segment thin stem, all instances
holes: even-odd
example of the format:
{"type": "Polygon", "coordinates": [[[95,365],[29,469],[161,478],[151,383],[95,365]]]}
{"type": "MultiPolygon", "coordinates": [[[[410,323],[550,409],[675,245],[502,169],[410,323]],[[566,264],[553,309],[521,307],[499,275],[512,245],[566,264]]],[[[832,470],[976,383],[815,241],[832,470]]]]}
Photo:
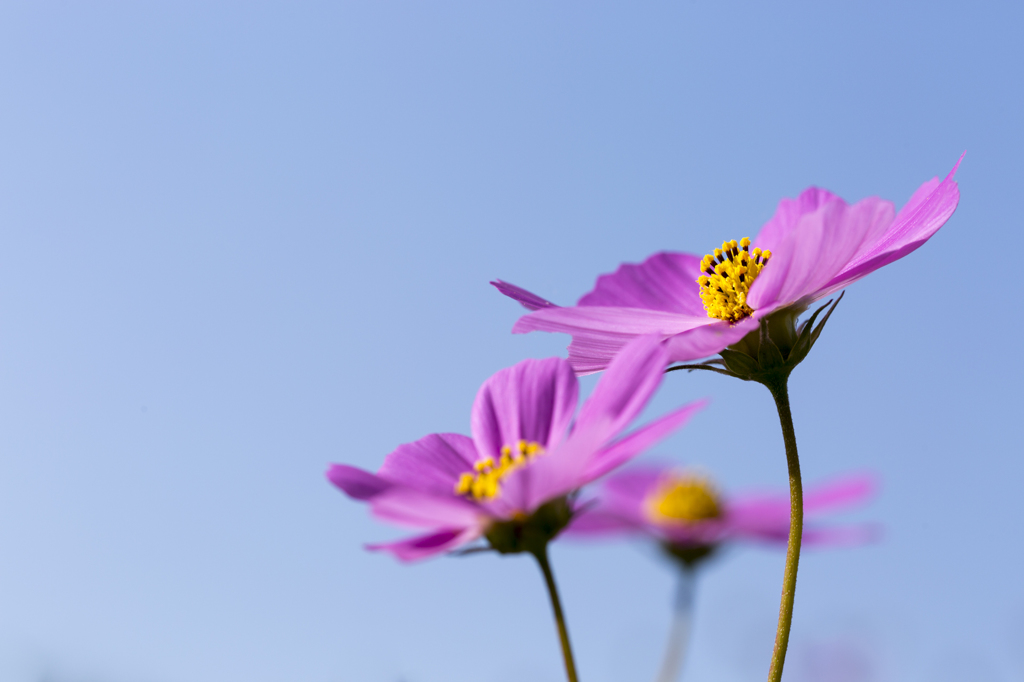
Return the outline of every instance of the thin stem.
{"type": "Polygon", "coordinates": [[[533,553],[542,571],[551,601],[553,613],[556,623],[565,664],[567,677],[569,682],[578,682],[577,674],[564,615],[553,573],[547,555],[547,549],[546,544],[542,549],[533,553]]]}
{"type": "Polygon", "coordinates": [[[657,678],[657,682],[675,682],[679,677],[689,642],[692,627],[695,580],[694,569],[689,567],[682,567],[679,572],[679,577],[674,607],[673,620],[668,643],[660,672],[657,678]]]}
{"type": "Polygon", "coordinates": [[[781,424],[787,459],[790,485],[790,501],[791,507],[789,532],[778,628],[768,678],[769,682],[777,682],[781,681],[791,627],[803,524],[803,500],[801,476],[795,435],[788,397],[787,377],[772,385],[767,385],[775,400],[781,424]]]}
{"type": "Polygon", "coordinates": [[[736,376],[735,374],[727,370],[717,368],[701,364],[696,365],[678,365],[666,368],[663,373],[668,373],[673,371],[686,370],[688,371],[699,370],[711,371],[728,376],[736,376]]]}

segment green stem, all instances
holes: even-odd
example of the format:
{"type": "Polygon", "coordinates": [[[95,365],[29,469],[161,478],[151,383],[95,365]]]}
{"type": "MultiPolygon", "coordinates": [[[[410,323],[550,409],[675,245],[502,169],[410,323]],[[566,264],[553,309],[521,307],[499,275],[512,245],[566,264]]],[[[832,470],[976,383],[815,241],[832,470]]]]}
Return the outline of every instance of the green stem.
{"type": "Polygon", "coordinates": [[[778,628],[768,678],[769,682],[781,682],[791,627],[803,523],[803,500],[801,476],[795,435],[788,397],[787,377],[771,385],[766,384],[775,400],[781,424],[787,459],[790,485],[790,501],[791,507],[789,532],[778,628]]]}
{"type": "Polygon", "coordinates": [[[660,671],[657,678],[657,682],[677,682],[683,665],[692,627],[695,580],[695,570],[689,566],[680,568],[679,578],[673,614],[673,620],[667,648],[660,671]]]}
{"type": "Polygon", "coordinates": [[[557,625],[567,676],[569,682],[578,682],[577,674],[564,615],[553,573],[547,555],[546,543],[539,551],[533,553],[542,571],[551,601],[554,617],[557,625]]]}

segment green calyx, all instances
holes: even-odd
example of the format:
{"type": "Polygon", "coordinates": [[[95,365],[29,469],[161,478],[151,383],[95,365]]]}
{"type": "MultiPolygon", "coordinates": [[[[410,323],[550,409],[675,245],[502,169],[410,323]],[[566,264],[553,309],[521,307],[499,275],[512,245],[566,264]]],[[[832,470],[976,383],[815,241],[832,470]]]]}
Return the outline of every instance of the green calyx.
{"type": "Polygon", "coordinates": [[[572,517],[572,503],[568,497],[561,497],[546,503],[538,508],[531,514],[515,519],[493,523],[485,534],[486,538],[492,549],[502,554],[528,552],[535,555],[544,551],[548,543],[558,535],[568,524],[572,517]]]}
{"type": "Polygon", "coordinates": [[[817,340],[829,318],[842,298],[842,293],[834,302],[830,301],[819,308],[805,321],[798,324],[798,318],[806,309],[802,306],[793,306],[779,310],[761,319],[759,328],[751,332],[738,342],[720,352],[720,357],[694,365],[681,365],[670,367],[666,371],[699,369],[712,371],[745,380],[761,383],[770,388],[783,384],[797,365],[804,360],[817,340]],[[827,308],[827,312],[816,325],[817,318],[827,308]]]}
{"type": "Polygon", "coordinates": [[[712,544],[684,545],[666,541],[661,543],[661,549],[670,557],[674,560],[680,562],[685,569],[692,569],[709,557],[715,552],[717,546],[712,544]]]}

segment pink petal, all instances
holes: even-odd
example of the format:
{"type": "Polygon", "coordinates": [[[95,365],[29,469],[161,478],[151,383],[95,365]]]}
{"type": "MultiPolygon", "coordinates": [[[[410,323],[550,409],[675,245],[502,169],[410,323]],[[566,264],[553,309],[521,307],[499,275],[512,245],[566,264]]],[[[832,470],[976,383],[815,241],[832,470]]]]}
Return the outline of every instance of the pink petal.
{"type": "Polygon", "coordinates": [[[560,443],[567,431],[578,401],[578,382],[569,363],[559,357],[543,360],[527,360],[497,373],[485,382],[477,395],[472,412],[472,431],[478,451],[482,456],[499,457],[502,446],[512,446],[520,440],[539,443],[547,450],[560,443]]]}
{"type": "Polygon", "coordinates": [[[752,243],[752,247],[774,251],[782,246],[796,228],[802,217],[807,214],[813,213],[823,206],[835,200],[843,201],[839,197],[826,190],[814,187],[806,189],[797,199],[785,198],[781,200],[773,217],[763,226],[752,243]]]}
{"type": "Polygon", "coordinates": [[[878,486],[876,476],[869,474],[862,474],[854,476],[847,476],[832,482],[816,485],[806,492],[804,498],[804,509],[806,514],[814,514],[837,509],[860,503],[873,496],[878,486]]]}
{"type": "Polygon", "coordinates": [[[637,524],[617,514],[609,513],[607,509],[597,508],[585,510],[575,515],[565,531],[566,536],[577,537],[589,537],[634,532],[638,530],[637,524]]]}
{"type": "MultiPolygon", "coordinates": [[[[790,508],[788,495],[774,495],[750,495],[727,500],[724,506],[724,516],[728,535],[733,537],[786,543],[790,524],[790,508]]],[[[811,521],[807,517],[805,509],[805,527],[811,521]]]]}
{"type": "Polygon", "coordinates": [[[635,504],[639,504],[647,497],[663,478],[673,467],[669,465],[632,467],[609,478],[603,483],[602,489],[604,493],[602,499],[614,498],[632,500],[635,504]]]}
{"type": "Polygon", "coordinates": [[[349,465],[333,464],[328,467],[326,475],[330,482],[354,499],[361,500],[369,500],[392,487],[392,483],[374,474],[349,465]]]}
{"type": "Polygon", "coordinates": [[[403,444],[386,457],[378,473],[382,477],[414,489],[442,496],[451,495],[461,474],[473,470],[473,464],[478,458],[475,445],[469,437],[459,434],[431,434],[412,443],[403,444]]]}
{"type": "Polygon", "coordinates": [[[636,336],[611,334],[598,332],[585,332],[575,334],[568,348],[567,359],[578,376],[593,374],[604,370],[619,351],[636,336]]]}
{"type": "Polygon", "coordinates": [[[579,300],[578,306],[620,307],[634,308],[703,316],[704,311],[696,281],[700,274],[700,258],[692,254],[661,252],[650,257],[640,264],[622,264],[614,274],[607,274],[599,277],[594,289],[579,300]]]}
{"type": "Polygon", "coordinates": [[[494,286],[503,294],[515,300],[529,310],[537,310],[545,308],[557,308],[558,306],[518,286],[500,280],[496,280],[489,283],[494,286]]]}
{"type": "Polygon", "coordinates": [[[708,404],[708,400],[699,400],[678,409],[638,429],[604,449],[593,458],[584,475],[589,482],[602,476],[638,455],[686,424],[693,415],[708,404]]]}
{"type": "Polygon", "coordinates": [[[825,528],[809,527],[805,526],[802,540],[805,546],[812,547],[846,547],[866,544],[878,541],[882,534],[882,528],[877,524],[862,524],[858,525],[842,526],[825,528]]]}
{"type": "Polygon", "coordinates": [[[646,498],[664,475],[668,467],[635,468],[618,473],[607,480],[601,488],[597,497],[583,502],[567,533],[589,535],[646,530],[652,532],[658,531],[645,514],[644,505],[646,498]]]}
{"type": "Polygon", "coordinates": [[[513,327],[513,333],[526,333],[532,331],[543,331],[567,333],[574,336],[569,349],[569,360],[578,375],[604,370],[616,354],[632,339],[647,334],[659,334],[663,338],[716,322],[705,315],[688,315],[630,308],[587,306],[578,306],[571,308],[556,308],[540,310],[520,318],[513,327]]]}
{"type": "Polygon", "coordinates": [[[427,534],[404,539],[396,542],[367,545],[366,548],[372,551],[387,551],[403,562],[412,562],[428,558],[451,550],[468,543],[480,537],[480,530],[474,528],[468,529],[459,528],[455,529],[447,529],[427,534]]]}
{"type": "Polygon", "coordinates": [[[732,324],[719,320],[709,320],[708,324],[671,337],[666,342],[667,351],[671,362],[687,362],[704,358],[717,354],[723,349],[739,341],[750,332],[758,328],[760,317],[756,315],[732,324]]]}
{"type": "Polygon", "coordinates": [[[890,228],[823,288],[823,295],[836,291],[874,271],[909,254],[918,248],[926,241],[952,216],[959,202],[959,189],[954,177],[962,159],[963,154],[941,184],[935,178],[923,184],[899,213],[890,228]]]}
{"type": "Polygon", "coordinates": [[[480,507],[449,493],[448,497],[438,496],[401,486],[396,486],[374,497],[371,502],[371,512],[380,519],[408,526],[435,528],[477,527],[486,523],[487,517],[480,507]]]}
{"type": "MultiPolygon", "coordinates": [[[[805,547],[844,546],[853,546],[863,544],[877,540],[880,535],[880,528],[875,524],[866,524],[845,526],[819,527],[805,520],[802,542],[805,547]]],[[[760,541],[778,545],[785,545],[788,540],[789,528],[788,519],[774,523],[766,519],[761,523],[739,522],[730,520],[727,534],[733,537],[760,541]]]]}
{"type": "MultiPolygon", "coordinates": [[[[728,515],[734,528],[742,534],[785,539],[788,534],[790,510],[789,494],[754,494],[731,499],[728,508],[728,515]]],[[[868,474],[860,474],[841,478],[827,483],[810,486],[805,490],[804,501],[805,523],[810,523],[815,515],[861,502],[870,497],[878,487],[875,477],[868,474]]]]}
{"type": "MultiPolygon", "coordinates": [[[[582,408],[573,431],[565,443],[508,476],[503,483],[501,501],[510,506],[509,511],[531,511],[544,502],[577,489],[594,478],[587,471],[593,466],[603,473],[637,453],[650,439],[643,435],[622,445],[609,456],[602,453],[602,448],[631,422],[644,407],[661,381],[666,363],[664,350],[657,336],[651,335],[633,340],[616,356],[582,408]],[[607,458],[603,464],[594,465],[594,460],[599,457],[607,458]]],[[[671,418],[651,430],[651,436],[666,430],[675,421],[671,418]]],[[[683,416],[677,415],[674,420],[681,420],[683,416]]]]}
{"type": "Polygon", "coordinates": [[[592,429],[584,432],[574,432],[570,438],[554,450],[534,459],[529,465],[513,471],[503,480],[501,494],[489,508],[506,518],[520,512],[531,512],[544,503],[577,490],[586,482],[584,471],[592,456],[603,444],[603,434],[592,429]]]}
{"type": "Polygon", "coordinates": [[[726,538],[731,530],[727,519],[711,519],[691,523],[675,525],[660,525],[651,523],[651,527],[657,535],[661,535],[675,544],[688,545],[709,545],[716,544],[726,538]]]}
{"type": "Polygon", "coordinates": [[[780,520],[788,522],[790,511],[790,503],[788,494],[748,494],[743,496],[737,496],[729,500],[728,508],[730,516],[740,520],[753,519],[755,522],[766,519],[773,523],[780,520]]]}
{"type": "Polygon", "coordinates": [[[753,309],[764,311],[798,302],[814,295],[849,263],[862,248],[866,240],[883,232],[893,221],[894,211],[892,204],[876,198],[868,198],[850,207],[837,196],[812,211],[801,216],[783,241],[772,252],[771,260],[751,287],[748,303],[753,309]]]}
{"type": "Polygon", "coordinates": [[[581,409],[573,433],[597,430],[605,443],[615,437],[635,419],[653,395],[662,380],[663,371],[668,364],[667,354],[660,335],[653,334],[640,337],[627,344],[614,358],[581,409]]]}

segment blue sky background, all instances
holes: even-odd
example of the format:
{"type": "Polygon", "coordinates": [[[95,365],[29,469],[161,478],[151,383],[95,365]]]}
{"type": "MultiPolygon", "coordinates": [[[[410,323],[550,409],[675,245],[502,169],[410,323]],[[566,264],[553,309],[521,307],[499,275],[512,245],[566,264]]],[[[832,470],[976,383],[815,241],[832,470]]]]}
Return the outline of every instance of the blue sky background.
{"type": "MultiPolygon", "coordinates": [[[[1024,100],[1020,4],[935,2],[767,3],[4,3],[0,18],[0,678],[20,682],[220,682],[224,681],[549,682],[563,677],[540,575],[527,558],[445,558],[410,567],[361,550],[362,543],[397,536],[327,484],[322,471],[335,460],[375,468],[394,446],[434,431],[468,431],[471,400],[483,379],[520,359],[564,354],[564,336],[508,334],[521,310],[486,284],[498,276],[566,304],[588,291],[597,275],[665,248],[703,253],[726,239],[753,236],[781,199],[816,183],[853,201],[874,194],[903,203],[921,182],[947,172],[964,149],[959,211],[925,248],[854,285],[790,387],[807,482],[851,471],[876,471],[884,486],[873,504],[839,519],[880,521],[886,534],[875,547],[808,553],[802,564],[787,681],[1024,681],[1023,497],[1020,243],[1024,100]]],[[[641,542],[603,546],[559,545],[553,552],[584,680],[596,682],[653,678],[669,617],[672,575],[641,542]]],[[[705,466],[727,491],[786,486],[784,458],[771,398],[763,388],[713,375],[669,377],[648,414],[708,395],[714,404],[656,452],[663,458],[705,466]]],[[[777,610],[783,552],[746,547],[727,553],[702,579],[689,679],[746,680],[765,676],[777,610]]]]}

